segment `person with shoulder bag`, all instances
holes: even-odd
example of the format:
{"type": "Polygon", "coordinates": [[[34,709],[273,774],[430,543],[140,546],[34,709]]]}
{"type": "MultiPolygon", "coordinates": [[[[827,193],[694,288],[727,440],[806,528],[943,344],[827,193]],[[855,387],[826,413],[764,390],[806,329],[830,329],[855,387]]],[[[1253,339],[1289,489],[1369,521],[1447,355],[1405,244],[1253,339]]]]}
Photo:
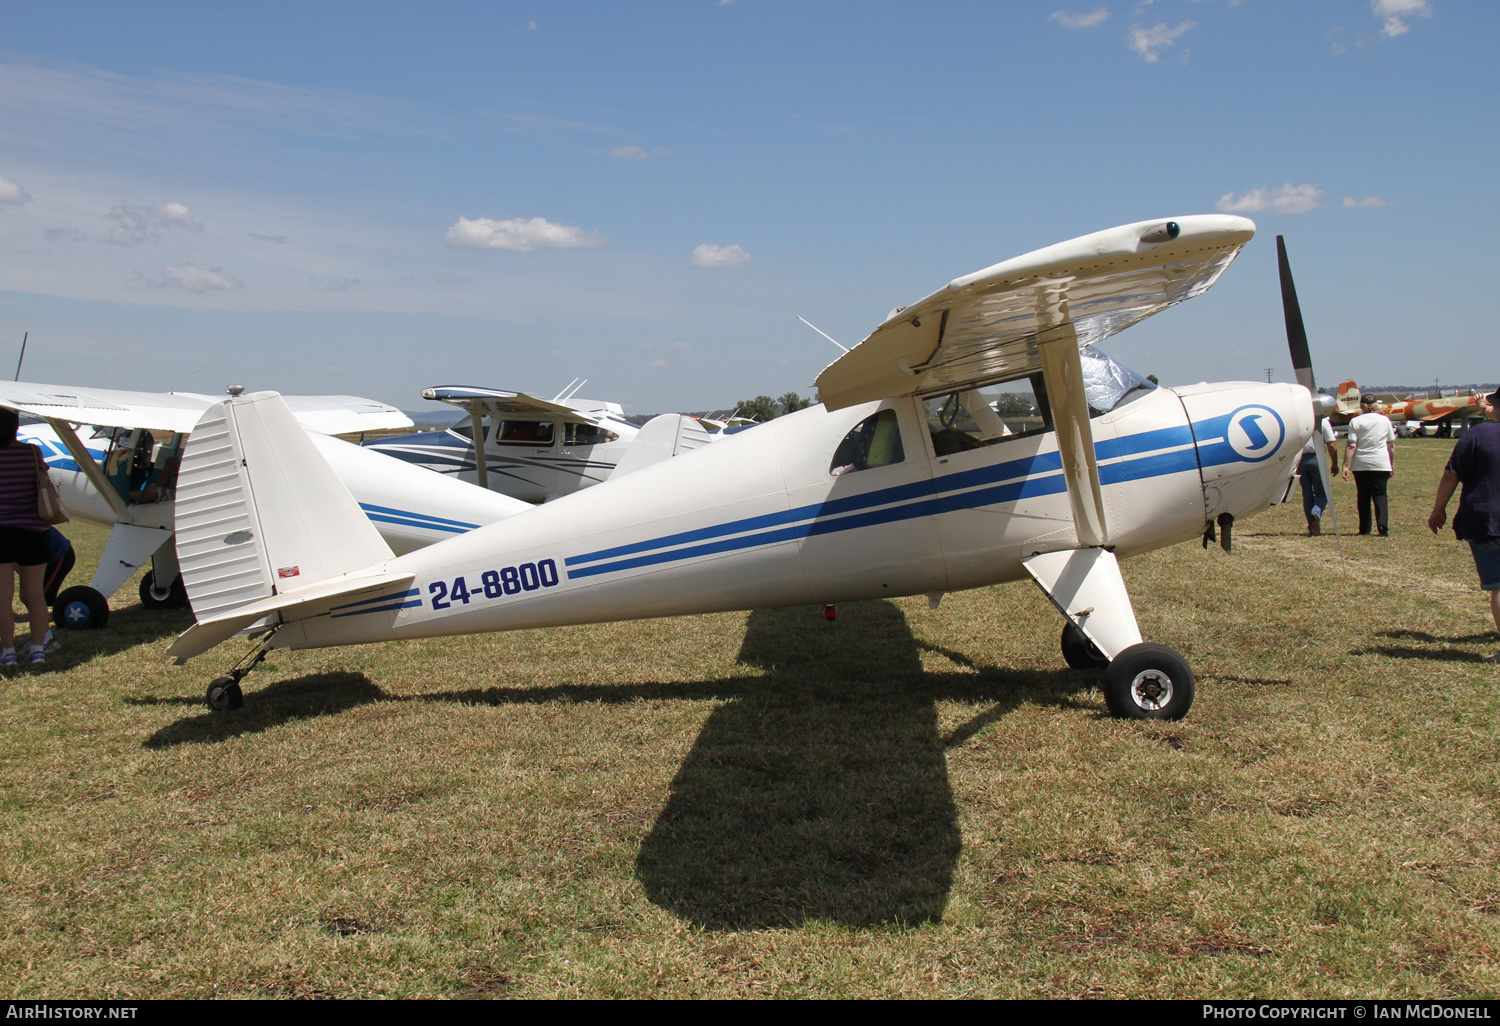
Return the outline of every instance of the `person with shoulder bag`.
{"type": "Polygon", "coordinates": [[[44,595],[44,576],[50,553],[48,520],[43,519],[43,511],[66,520],[55,490],[46,477],[45,463],[38,448],[19,441],[16,436],[20,421],[15,410],[0,408],[0,669],[16,665],[14,600],[16,577],[20,577],[22,603],[28,612],[31,642],[26,660],[35,665],[45,665],[45,639],[48,632],[48,611],[44,595]]]}

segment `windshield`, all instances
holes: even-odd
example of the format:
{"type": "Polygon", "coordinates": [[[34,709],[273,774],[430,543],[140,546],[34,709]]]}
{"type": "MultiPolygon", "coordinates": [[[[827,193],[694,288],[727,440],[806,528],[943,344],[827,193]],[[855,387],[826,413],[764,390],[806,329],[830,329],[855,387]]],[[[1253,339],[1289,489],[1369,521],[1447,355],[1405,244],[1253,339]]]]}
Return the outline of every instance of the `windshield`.
{"type": "Polygon", "coordinates": [[[1084,347],[1079,351],[1084,378],[1086,399],[1090,408],[1097,413],[1106,413],[1121,405],[1127,396],[1134,399],[1156,388],[1156,384],[1106,354],[1089,347],[1084,347]]]}

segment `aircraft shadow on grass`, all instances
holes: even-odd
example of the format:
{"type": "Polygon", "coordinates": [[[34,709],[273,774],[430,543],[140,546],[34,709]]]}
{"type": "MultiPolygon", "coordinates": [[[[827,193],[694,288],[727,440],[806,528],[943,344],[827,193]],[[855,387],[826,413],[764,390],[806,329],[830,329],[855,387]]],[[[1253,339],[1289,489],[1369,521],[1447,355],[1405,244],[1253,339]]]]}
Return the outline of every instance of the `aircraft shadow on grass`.
{"type": "MultiPolygon", "coordinates": [[[[353,707],[392,699],[362,673],[328,672],[275,682],[255,693],[254,702],[230,715],[208,711],[171,723],[152,734],[142,745],[147,748],[165,748],[187,743],[214,743],[245,734],[257,733],[287,722],[337,714],[353,707]]],[[[136,705],[178,704],[203,707],[203,698],[162,698],[146,697],[126,701],[136,705]]]]}
{"type": "Polygon", "coordinates": [[[749,618],[738,661],[762,672],[701,682],[480,688],[403,698],[386,694],[361,673],[325,673],[284,681],[257,690],[245,709],[229,715],[208,712],[167,726],[146,741],[148,747],[214,741],[375,701],[439,701],[496,705],[581,701],[625,704],[642,700],[719,700],[671,785],[668,801],[643,842],[634,868],[649,900],[698,926],[724,930],[776,927],[820,920],[848,925],[913,924],[942,919],[961,843],[956,806],[947,776],[946,754],[1027,701],[1050,705],[1082,705],[1078,695],[1097,685],[1096,675],[1067,670],[1012,670],[980,666],[964,655],[916,639],[898,605],[881,601],[847,604],[832,625],[808,608],[756,611],[749,618]],[[940,731],[936,702],[964,700],[986,708],[947,733],[940,731]],[[922,653],[939,654],[959,668],[949,672],[923,671],[922,653]]]}
{"type": "Polygon", "coordinates": [[[1393,639],[1402,639],[1425,642],[1433,644],[1489,644],[1494,638],[1494,632],[1487,631],[1475,634],[1448,636],[1438,636],[1427,632],[1404,629],[1396,629],[1379,632],[1378,636],[1393,639]]]}
{"type": "MultiPolygon", "coordinates": [[[[141,645],[149,645],[160,648],[162,642],[176,636],[194,623],[191,611],[155,611],[136,605],[113,610],[107,628],[102,630],[56,630],[55,635],[61,646],[54,652],[48,654],[47,671],[68,670],[102,656],[108,656],[141,645]]],[[[17,615],[17,634],[24,634],[28,630],[26,617],[17,615]]]]}

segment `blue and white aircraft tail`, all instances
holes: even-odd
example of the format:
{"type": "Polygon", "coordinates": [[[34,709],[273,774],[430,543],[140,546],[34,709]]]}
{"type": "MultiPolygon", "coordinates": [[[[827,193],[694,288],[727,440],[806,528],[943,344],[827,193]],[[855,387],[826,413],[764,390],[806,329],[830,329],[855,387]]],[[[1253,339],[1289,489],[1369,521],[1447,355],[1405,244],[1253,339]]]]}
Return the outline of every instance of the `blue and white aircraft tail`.
{"type": "MultiPolygon", "coordinates": [[[[1092,347],[1119,330],[1209,288],[1253,235],[1254,224],[1238,216],[1209,215],[1132,224],[1062,243],[965,276],[891,316],[817,378],[825,403],[403,557],[353,552],[308,578],[265,578],[252,599],[200,618],[168,651],[181,662],[258,623],[267,633],[256,659],[267,651],[753,608],[942,593],[1030,577],[1064,615],[1063,654],[1071,666],[1103,668],[1108,707],[1119,717],[1176,718],[1186,714],[1196,685],[1185,659],[1165,646],[1143,642],[1116,560],[1200,536],[1282,501],[1319,411],[1303,385],[1234,382],[1177,389],[1156,387],[1092,347]],[[1022,387],[1036,394],[1040,418],[1008,426],[993,412],[992,394],[1022,387]]],[[[290,485],[262,490],[253,454],[257,432],[276,430],[260,410],[276,400],[259,396],[220,404],[243,441],[249,472],[238,494],[243,511],[266,527],[293,514],[283,498],[316,468],[292,469],[290,485]]],[[[209,686],[210,706],[229,709],[240,702],[244,665],[209,686]]],[[[205,532],[205,564],[232,560],[249,539],[205,532]]],[[[279,559],[272,548],[254,557],[267,575],[279,559]]],[[[197,607],[197,571],[187,571],[188,588],[197,607]]]]}

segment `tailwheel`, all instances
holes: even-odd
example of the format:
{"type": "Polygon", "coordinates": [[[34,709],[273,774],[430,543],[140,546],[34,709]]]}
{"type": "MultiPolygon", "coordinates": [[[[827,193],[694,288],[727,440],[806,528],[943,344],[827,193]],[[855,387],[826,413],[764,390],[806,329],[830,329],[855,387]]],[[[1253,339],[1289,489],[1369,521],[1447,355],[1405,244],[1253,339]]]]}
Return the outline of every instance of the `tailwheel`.
{"type": "Polygon", "coordinates": [[[221,677],[216,679],[209,685],[206,698],[210,708],[216,711],[226,711],[238,709],[243,706],[243,693],[237,679],[230,677],[221,677]]]}
{"type": "Polygon", "coordinates": [[[276,633],[274,628],[260,636],[260,643],[225,675],[214,679],[209,685],[206,696],[207,705],[213,710],[220,712],[241,709],[244,703],[243,692],[239,682],[257,665],[266,658],[270,639],[276,633]]]}
{"type": "Polygon", "coordinates": [[[1061,638],[1061,651],[1065,661],[1070,668],[1081,670],[1093,670],[1102,669],[1108,666],[1109,661],[1086,635],[1073,622],[1068,622],[1064,627],[1061,638]]]}
{"type": "Polygon", "coordinates": [[[1128,647],[1117,655],[1106,668],[1104,693],[1108,709],[1114,717],[1132,719],[1177,720],[1187,715],[1194,697],[1195,682],[1191,669],[1179,653],[1164,645],[1144,643],[1128,647]]]}

